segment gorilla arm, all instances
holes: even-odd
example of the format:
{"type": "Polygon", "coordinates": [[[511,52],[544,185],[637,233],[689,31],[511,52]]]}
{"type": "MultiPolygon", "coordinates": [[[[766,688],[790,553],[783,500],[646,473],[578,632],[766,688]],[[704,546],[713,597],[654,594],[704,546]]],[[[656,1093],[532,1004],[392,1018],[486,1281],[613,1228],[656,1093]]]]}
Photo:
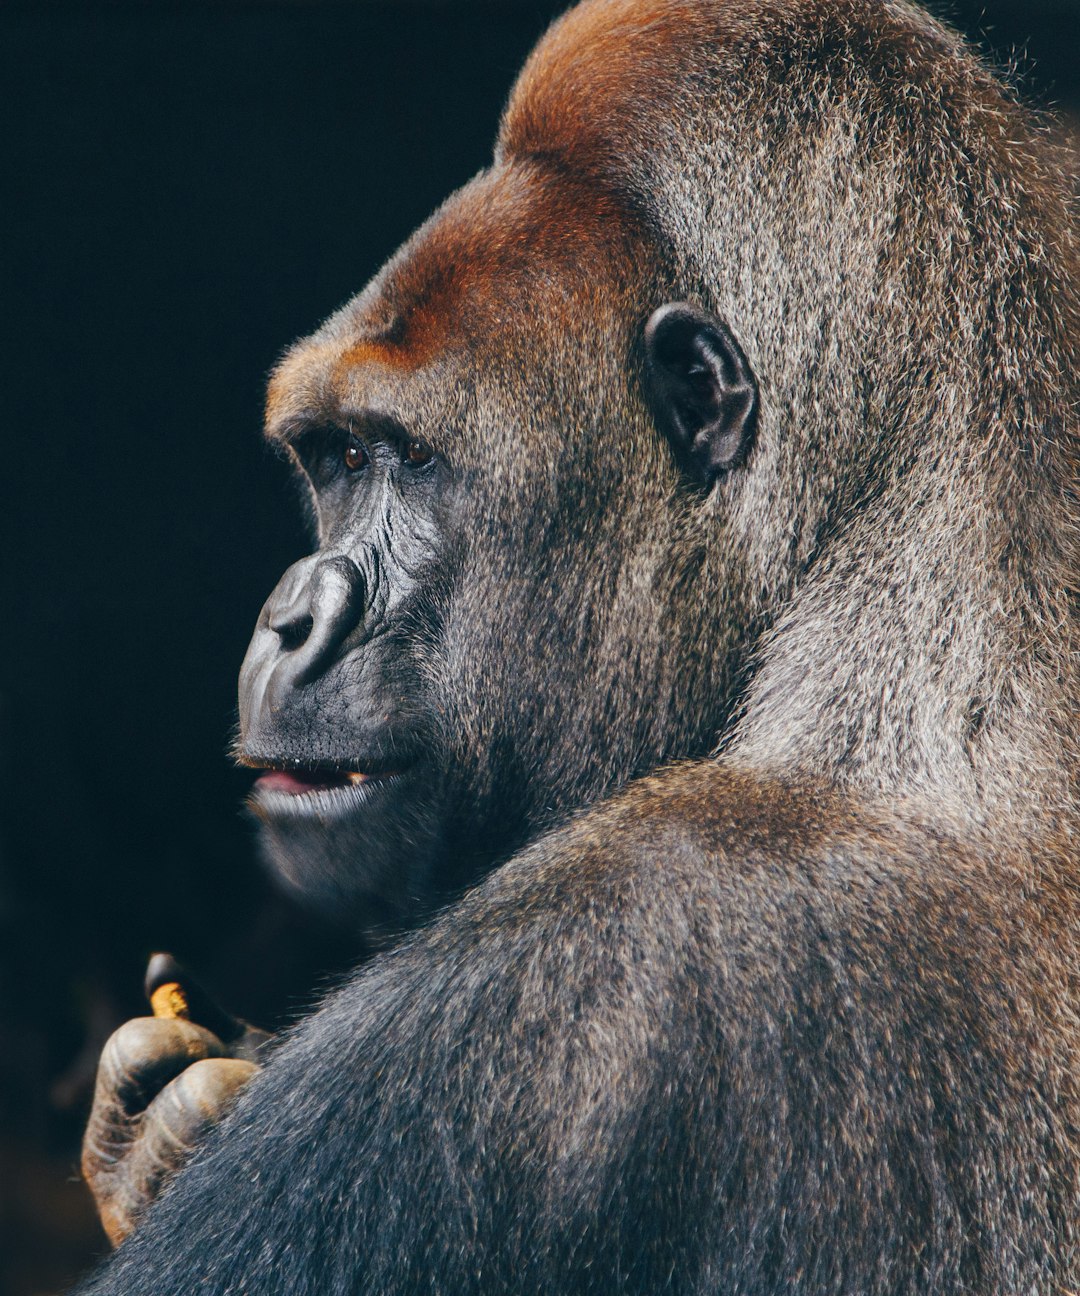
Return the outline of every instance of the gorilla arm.
{"type": "Polygon", "coordinates": [[[220,1128],[86,1292],[397,1293],[401,1292],[846,1291],[857,1274],[860,1292],[1040,1289],[1070,1272],[1071,1259],[1047,1231],[1075,1199],[1075,1148],[1066,1148],[1061,1103],[1073,1103],[1046,926],[1076,921],[1063,895],[1046,896],[1044,911],[1010,878],[937,835],[808,787],[782,784],[711,762],[675,767],[640,783],[514,858],[437,921],[364,969],[281,1046],[220,1128]]]}

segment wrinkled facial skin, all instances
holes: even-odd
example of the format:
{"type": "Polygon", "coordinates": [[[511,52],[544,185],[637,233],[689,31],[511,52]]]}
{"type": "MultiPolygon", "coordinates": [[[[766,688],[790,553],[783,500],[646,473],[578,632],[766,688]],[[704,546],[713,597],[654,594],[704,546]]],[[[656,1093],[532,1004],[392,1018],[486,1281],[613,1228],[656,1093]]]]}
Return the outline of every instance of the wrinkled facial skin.
{"type": "Polygon", "coordinates": [[[340,916],[354,907],[358,882],[369,921],[384,921],[426,887],[421,873],[429,864],[439,832],[438,768],[426,724],[430,708],[415,654],[432,619],[425,597],[441,532],[438,516],[450,486],[445,465],[391,422],[371,417],[306,429],[289,447],[310,487],[319,540],[318,551],[289,569],[262,611],[242,670],[240,698],[244,761],[278,770],[262,778],[252,798],[267,856],[288,887],[340,916]]]}
{"type": "Polygon", "coordinates": [[[716,626],[688,630],[674,603],[701,581],[700,606],[724,615],[724,594],[713,588],[693,514],[701,495],[686,488],[640,390],[640,344],[660,273],[632,222],[602,192],[535,165],[502,160],[456,196],[413,238],[366,291],[286,357],[270,387],[267,434],[287,447],[310,487],[320,548],[286,573],[261,614],[241,675],[239,760],[266,771],[251,796],[266,857],[286,886],[323,910],[371,932],[406,925],[546,827],[661,761],[708,751],[722,720],[726,655],[716,651],[716,626]]]}

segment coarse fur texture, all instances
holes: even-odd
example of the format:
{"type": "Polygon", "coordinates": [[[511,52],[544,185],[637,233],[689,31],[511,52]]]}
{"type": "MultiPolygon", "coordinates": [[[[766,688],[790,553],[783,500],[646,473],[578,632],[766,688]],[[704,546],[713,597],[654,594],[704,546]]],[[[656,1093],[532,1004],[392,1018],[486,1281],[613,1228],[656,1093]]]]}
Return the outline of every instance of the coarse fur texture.
{"type": "Polygon", "coordinates": [[[1061,1294],[1080,1287],[1080,870],[1077,861],[1076,482],[1080,307],[1076,219],[1065,169],[1043,130],[952,33],[901,0],[588,0],[553,27],[527,63],[504,115],[493,166],[446,202],[363,294],[287,355],[270,386],[268,434],[291,447],[311,483],[321,549],[271,599],[244,672],[241,753],[249,763],[383,773],[308,821],[264,798],[268,853],[292,884],[389,931],[436,913],[369,963],[284,1041],[228,1118],[84,1292],[88,1294],[627,1293],[1061,1294]],[[689,302],[753,371],[754,423],[714,477],[693,478],[657,424],[644,322],[666,302],[689,302]],[[366,477],[324,470],[326,427],[368,446],[366,477]],[[420,442],[416,476],[393,445],[420,442]]]}

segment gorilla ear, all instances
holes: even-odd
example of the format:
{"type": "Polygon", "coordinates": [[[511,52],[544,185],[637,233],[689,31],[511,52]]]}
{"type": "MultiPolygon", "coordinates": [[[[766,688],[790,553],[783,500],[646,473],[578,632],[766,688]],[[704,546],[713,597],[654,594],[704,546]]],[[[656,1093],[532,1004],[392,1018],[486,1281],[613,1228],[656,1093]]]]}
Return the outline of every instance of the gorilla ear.
{"type": "Polygon", "coordinates": [[[668,303],[651,314],[645,329],[647,393],[658,425],[668,438],[684,471],[702,486],[711,486],[718,476],[744,462],[753,441],[758,405],[757,382],[742,350],[727,326],[714,316],[687,303],[668,303]]]}

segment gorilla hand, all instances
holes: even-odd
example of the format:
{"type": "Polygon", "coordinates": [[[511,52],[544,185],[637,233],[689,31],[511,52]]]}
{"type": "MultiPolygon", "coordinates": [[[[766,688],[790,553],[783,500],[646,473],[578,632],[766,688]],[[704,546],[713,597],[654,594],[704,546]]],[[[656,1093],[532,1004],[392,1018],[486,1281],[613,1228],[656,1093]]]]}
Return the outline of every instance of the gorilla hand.
{"type": "Polygon", "coordinates": [[[82,1149],[82,1172],[94,1196],[105,1232],[115,1247],[129,1234],[141,1214],[214,1124],[230,1110],[243,1085],[258,1071],[257,1056],[271,1036],[224,1013],[183,971],[169,955],[153,955],[146,973],[146,991],[156,1015],[127,1021],[107,1040],[99,1065],[92,1110],[82,1149]]]}

